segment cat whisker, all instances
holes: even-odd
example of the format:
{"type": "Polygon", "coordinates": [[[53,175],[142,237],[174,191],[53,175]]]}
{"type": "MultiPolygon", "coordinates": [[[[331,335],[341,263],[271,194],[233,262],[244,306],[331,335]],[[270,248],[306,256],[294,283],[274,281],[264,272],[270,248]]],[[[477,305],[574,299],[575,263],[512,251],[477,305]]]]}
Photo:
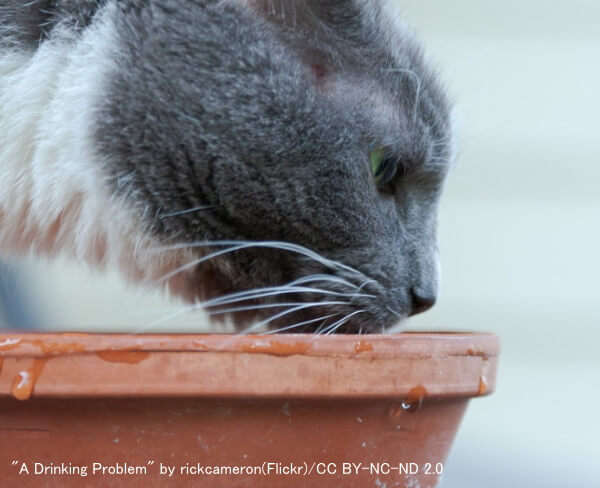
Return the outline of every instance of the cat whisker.
{"type": "Polygon", "coordinates": [[[329,318],[339,315],[339,313],[334,313],[336,314],[332,314],[301,322],[297,323],[277,329],[261,333],[260,335],[270,335],[288,330],[313,323],[315,322],[327,320],[329,318]]]}
{"type": "Polygon", "coordinates": [[[360,289],[357,285],[337,276],[325,274],[313,274],[298,278],[288,283],[283,286],[294,286],[309,283],[317,282],[322,281],[341,284],[349,287],[354,289],[359,288],[358,293],[363,285],[360,285],[360,289]]]}
{"type": "Polygon", "coordinates": [[[137,329],[134,334],[140,334],[164,324],[171,320],[191,312],[198,310],[203,309],[202,304],[197,302],[191,305],[187,306],[182,309],[178,310],[152,322],[146,326],[141,328],[137,329]]]}
{"type": "MultiPolygon", "coordinates": [[[[271,296],[279,294],[283,294],[283,292],[273,293],[240,297],[234,299],[219,301],[215,299],[203,302],[197,302],[151,323],[148,326],[136,331],[138,333],[154,328],[168,321],[193,311],[213,307],[230,305],[232,303],[271,296]]],[[[208,315],[215,315],[259,309],[274,308],[296,305],[305,305],[307,302],[301,302],[287,303],[257,304],[223,310],[207,311],[208,315]]],[[[346,302],[336,301],[328,302],[312,302],[315,304],[346,304],[346,302]]],[[[286,293],[298,293],[298,291],[289,291],[286,293]]]]}
{"type": "Polygon", "coordinates": [[[352,297],[349,303],[353,303],[356,298],[366,296],[372,298],[376,298],[376,296],[374,295],[367,294],[367,295],[359,293],[361,292],[361,291],[367,284],[372,283],[379,283],[375,280],[371,279],[368,279],[362,283],[356,290],[352,295],[352,297]]]}
{"type": "Polygon", "coordinates": [[[263,294],[250,295],[242,299],[233,299],[230,301],[220,301],[208,304],[208,306],[212,306],[221,305],[237,301],[242,301],[255,299],[266,298],[273,296],[288,294],[310,293],[336,297],[349,297],[353,298],[357,296],[367,298],[375,298],[375,295],[365,294],[345,293],[338,292],[316,288],[307,288],[297,287],[293,288],[280,290],[263,294]]]}
{"type": "MultiPolygon", "coordinates": [[[[323,302],[311,302],[309,303],[303,302],[263,304],[259,304],[212,311],[208,311],[209,315],[221,315],[236,312],[258,310],[270,308],[294,307],[290,309],[285,310],[270,317],[257,324],[254,324],[243,333],[248,333],[251,331],[263,326],[276,319],[291,313],[312,307],[336,305],[347,305],[347,302],[339,301],[325,301],[323,302]]],[[[170,320],[194,311],[206,308],[206,303],[201,302],[197,302],[151,323],[147,326],[136,331],[135,334],[141,333],[165,323],[170,320]]],[[[226,305],[226,302],[218,305],[226,305]]]]}
{"type": "Polygon", "coordinates": [[[336,292],[317,288],[299,287],[280,288],[276,287],[271,289],[266,288],[261,290],[268,290],[262,291],[241,292],[238,294],[226,295],[209,300],[201,303],[204,307],[212,307],[226,305],[231,303],[240,302],[289,294],[312,293],[316,294],[343,297],[352,297],[353,300],[357,296],[369,298],[375,298],[375,295],[336,292]]]}
{"type": "Polygon", "coordinates": [[[416,84],[415,87],[415,99],[413,109],[413,122],[417,122],[418,116],[420,99],[421,87],[421,79],[414,70],[405,68],[392,68],[383,70],[381,71],[392,73],[394,72],[399,73],[403,73],[408,75],[413,78],[416,84]]]}
{"type": "Polygon", "coordinates": [[[303,292],[310,293],[319,293],[328,295],[343,296],[358,297],[375,298],[375,295],[360,293],[361,289],[367,282],[363,283],[357,290],[351,293],[345,293],[311,287],[301,287],[296,285],[300,284],[304,284],[316,281],[329,281],[339,283],[356,288],[356,286],[342,279],[336,279],[336,277],[330,277],[327,275],[311,275],[293,281],[281,286],[266,287],[243,291],[220,296],[203,302],[204,306],[209,306],[237,301],[247,300],[259,298],[264,298],[280,294],[295,293],[299,293],[303,292]]]}
{"type": "Polygon", "coordinates": [[[442,138],[436,139],[436,141],[431,144],[430,148],[436,149],[434,148],[444,148],[449,144],[453,142],[453,138],[451,137],[446,137],[442,138]]]}
{"type": "MultiPolygon", "coordinates": [[[[327,335],[325,333],[333,328],[338,328],[335,326],[338,326],[341,321],[346,321],[358,312],[358,313],[362,313],[366,311],[364,310],[359,310],[359,311],[352,313],[349,314],[344,317],[339,321],[332,324],[326,324],[324,323],[319,326],[315,332],[315,335],[323,335],[323,334],[327,335]]],[[[362,327],[361,325],[361,329],[362,331],[362,327]]]]}
{"type": "Polygon", "coordinates": [[[168,213],[162,213],[158,215],[158,218],[161,219],[170,218],[182,215],[201,211],[206,210],[211,210],[215,208],[212,206],[200,206],[198,207],[192,208],[185,210],[176,212],[168,213]]]}
{"type": "Polygon", "coordinates": [[[389,306],[386,306],[387,309],[393,314],[401,319],[405,318],[398,312],[389,306]]]}
{"type": "MultiPolygon", "coordinates": [[[[212,247],[231,246],[227,249],[205,256],[204,260],[226,253],[249,248],[269,248],[293,252],[303,255],[332,269],[342,269],[357,275],[364,275],[359,271],[338,261],[326,258],[318,253],[298,244],[281,241],[252,241],[219,240],[215,241],[202,241],[191,243],[176,244],[157,248],[156,252],[175,250],[187,250],[202,247],[212,247]]],[[[192,267],[196,264],[188,263],[180,268],[180,271],[192,267]]]]}
{"type": "Polygon", "coordinates": [[[359,310],[354,312],[347,315],[343,318],[331,325],[324,329],[322,333],[325,335],[329,335],[333,333],[352,318],[354,316],[367,311],[365,310],[359,310]]]}
{"type": "MultiPolygon", "coordinates": [[[[167,273],[156,280],[151,284],[156,286],[166,281],[180,273],[187,270],[192,268],[202,263],[219,256],[249,247],[249,246],[243,244],[239,245],[234,245],[230,248],[214,252],[187,263],[167,273]]],[[[179,249],[185,249],[182,247],[174,247],[170,250],[179,249]]]]}
{"type": "Polygon", "coordinates": [[[288,284],[292,285],[301,284],[309,282],[323,281],[341,284],[354,288],[358,286],[342,278],[336,276],[324,274],[314,274],[299,278],[288,284]]]}
{"type": "Polygon", "coordinates": [[[315,335],[319,335],[324,328],[329,326],[328,325],[326,322],[327,319],[325,319],[319,326],[315,331],[314,333],[315,335]]]}
{"type": "Polygon", "coordinates": [[[245,335],[250,333],[264,326],[271,322],[291,313],[292,313],[322,304],[325,302],[315,302],[317,303],[304,304],[300,306],[275,314],[270,317],[255,324],[254,324],[245,330],[239,333],[238,335],[245,335]]]}
{"type": "MultiPolygon", "coordinates": [[[[207,301],[194,304],[178,314],[167,317],[162,322],[175,316],[195,310],[201,307],[206,308],[229,305],[235,303],[287,294],[304,293],[313,293],[332,296],[351,297],[349,302],[337,301],[304,303],[306,302],[291,302],[243,305],[237,307],[208,311],[209,315],[215,315],[274,308],[288,307],[287,309],[277,313],[251,326],[240,333],[247,334],[264,326],[273,321],[292,313],[312,307],[331,305],[351,305],[357,297],[375,298],[375,295],[361,293],[362,289],[370,283],[379,283],[375,280],[368,277],[359,285],[341,277],[324,274],[315,274],[299,278],[285,285],[244,291],[218,297],[207,301]],[[312,286],[298,286],[319,281],[334,283],[349,287],[352,291],[345,293],[323,289],[312,286]]],[[[334,260],[328,259],[316,252],[297,244],[279,241],[243,241],[221,240],[178,244],[162,247],[158,251],[224,246],[226,248],[215,251],[183,265],[161,277],[156,283],[161,283],[177,274],[218,256],[248,248],[269,248],[298,253],[303,256],[326,266],[350,274],[349,279],[365,275],[356,269],[334,260]]],[[[323,333],[329,333],[335,331],[355,315],[366,312],[361,310],[350,314],[340,321],[325,327],[323,333]]],[[[317,331],[320,331],[325,324],[324,322],[317,331]]]]}
{"type": "Polygon", "coordinates": [[[448,162],[444,159],[440,160],[433,160],[427,161],[427,166],[432,169],[442,169],[442,170],[447,167],[448,167],[448,162]]]}
{"type": "Polygon", "coordinates": [[[306,302],[291,302],[264,304],[249,305],[247,306],[216,310],[214,311],[208,311],[209,315],[219,315],[238,312],[243,311],[250,311],[271,308],[280,308],[285,307],[306,305],[309,306],[341,305],[346,305],[346,302],[334,301],[328,302],[313,302],[307,305],[306,302]]]}
{"type": "MultiPolygon", "coordinates": [[[[224,295],[204,301],[195,303],[181,310],[179,310],[151,323],[148,326],[136,331],[136,334],[158,326],[177,317],[194,311],[202,308],[206,308],[229,305],[234,303],[266,298],[289,294],[309,293],[333,296],[350,297],[349,305],[358,297],[371,298],[375,298],[375,295],[368,294],[359,292],[372,280],[368,279],[359,286],[339,277],[323,274],[314,274],[299,278],[281,286],[266,287],[243,291],[224,295]],[[319,281],[330,282],[343,285],[356,290],[346,293],[339,292],[312,287],[297,286],[301,284],[306,284],[319,281]]],[[[270,307],[275,308],[286,304],[270,304],[270,307]]],[[[302,306],[306,303],[302,301],[302,306]]]]}

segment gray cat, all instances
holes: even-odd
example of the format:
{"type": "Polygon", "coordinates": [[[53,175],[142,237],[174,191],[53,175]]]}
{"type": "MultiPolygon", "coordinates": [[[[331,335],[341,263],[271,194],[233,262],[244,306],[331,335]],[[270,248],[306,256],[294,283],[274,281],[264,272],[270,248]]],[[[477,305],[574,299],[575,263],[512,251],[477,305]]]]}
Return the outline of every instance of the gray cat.
{"type": "Polygon", "coordinates": [[[173,293],[203,304],[214,316],[231,316],[240,326],[254,321],[248,332],[265,326],[276,330],[334,332],[372,332],[386,329],[406,317],[427,310],[434,304],[438,289],[436,212],[453,150],[447,96],[409,29],[399,19],[391,1],[191,0],[4,0],[0,9],[0,249],[6,254],[34,250],[39,253],[68,252],[89,263],[118,265],[126,275],[139,282],[169,286],[173,293]]]}

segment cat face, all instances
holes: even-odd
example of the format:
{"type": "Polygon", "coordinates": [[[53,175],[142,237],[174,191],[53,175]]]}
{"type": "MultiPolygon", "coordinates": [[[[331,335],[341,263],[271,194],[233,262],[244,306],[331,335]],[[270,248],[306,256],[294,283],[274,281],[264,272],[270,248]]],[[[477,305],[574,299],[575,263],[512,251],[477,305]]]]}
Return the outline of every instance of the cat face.
{"type": "Polygon", "coordinates": [[[218,316],[230,310],[241,325],[251,318],[271,327],[297,326],[294,330],[375,331],[434,305],[438,290],[436,211],[450,156],[448,105],[434,73],[425,63],[419,47],[406,28],[388,17],[391,13],[378,2],[306,2],[292,12],[293,2],[240,3],[224,2],[174,9],[178,2],[154,3],[135,9],[122,7],[117,21],[120,44],[119,68],[112,72],[104,101],[98,109],[97,145],[107,157],[107,171],[113,176],[114,192],[124,193],[151,233],[167,245],[192,248],[202,260],[188,268],[183,293],[195,299],[211,300],[209,309],[218,316]]]}
{"type": "Polygon", "coordinates": [[[449,161],[451,139],[447,100],[435,74],[425,62],[418,43],[385,2],[341,1],[166,1],[86,2],[86,23],[103,13],[103,25],[110,25],[111,42],[104,41],[105,68],[95,93],[89,133],[101,180],[86,185],[105,185],[112,200],[126,211],[144,237],[135,242],[159,242],[162,251],[159,282],[168,282],[174,291],[190,300],[200,300],[215,317],[230,315],[241,326],[253,319],[258,325],[295,331],[376,332],[433,305],[438,291],[436,212],[449,161]],[[178,259],[164,259],[169,252],[178,259]]]}

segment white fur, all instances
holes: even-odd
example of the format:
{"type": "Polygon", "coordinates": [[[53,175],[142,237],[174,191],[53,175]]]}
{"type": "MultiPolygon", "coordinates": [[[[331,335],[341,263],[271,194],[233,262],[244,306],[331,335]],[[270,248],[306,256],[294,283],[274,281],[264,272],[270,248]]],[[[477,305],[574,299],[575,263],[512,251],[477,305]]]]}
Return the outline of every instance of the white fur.
{"type": "Polygon", "coordinates": [[[94,153],[91,134],[93,114],[108,74],[113,67],[115,39],[113,16],[115,8],[107,8],[100,12],[96,21],[79,36],[64,30],[36,50],[18,51],[13,48],[0,50],[0,253],[23,253],[32,249],[50,254],[66,251],[87,262],[116,264],[138,280],[153,279],[168,267],[179,264],[177,257],[163,255],[161,259],[150,249],[154,246],[123,201],[111,197],[102,170],[102,156],[94,153]]]}

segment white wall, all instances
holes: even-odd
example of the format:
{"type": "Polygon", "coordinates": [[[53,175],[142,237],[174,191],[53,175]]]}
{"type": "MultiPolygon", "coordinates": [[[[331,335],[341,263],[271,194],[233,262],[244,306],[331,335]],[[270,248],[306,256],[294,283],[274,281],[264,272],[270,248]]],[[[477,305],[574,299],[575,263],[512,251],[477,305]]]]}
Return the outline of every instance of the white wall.
{"type": "Polygon", "coordinates": [[[600,365],[598,347],[600,340],[600,159],[598,114],[600,110],[600,3],[591,1],[525,1],[484,2],[472,0],[436,1],[399,0],[439,61],[456,100],[461,123],[462,152],[448,188],[441,215],[441,240],[444,276],[442,297],[435,310],[413,321],[414,328],[491,330],[501,335],[503,346],[497,393],[491,397],[472,402],[448,464],[443,487],[462,488],[600,486],[597,462],[600,427],[596,406],[600,404],[600,365]]]}

